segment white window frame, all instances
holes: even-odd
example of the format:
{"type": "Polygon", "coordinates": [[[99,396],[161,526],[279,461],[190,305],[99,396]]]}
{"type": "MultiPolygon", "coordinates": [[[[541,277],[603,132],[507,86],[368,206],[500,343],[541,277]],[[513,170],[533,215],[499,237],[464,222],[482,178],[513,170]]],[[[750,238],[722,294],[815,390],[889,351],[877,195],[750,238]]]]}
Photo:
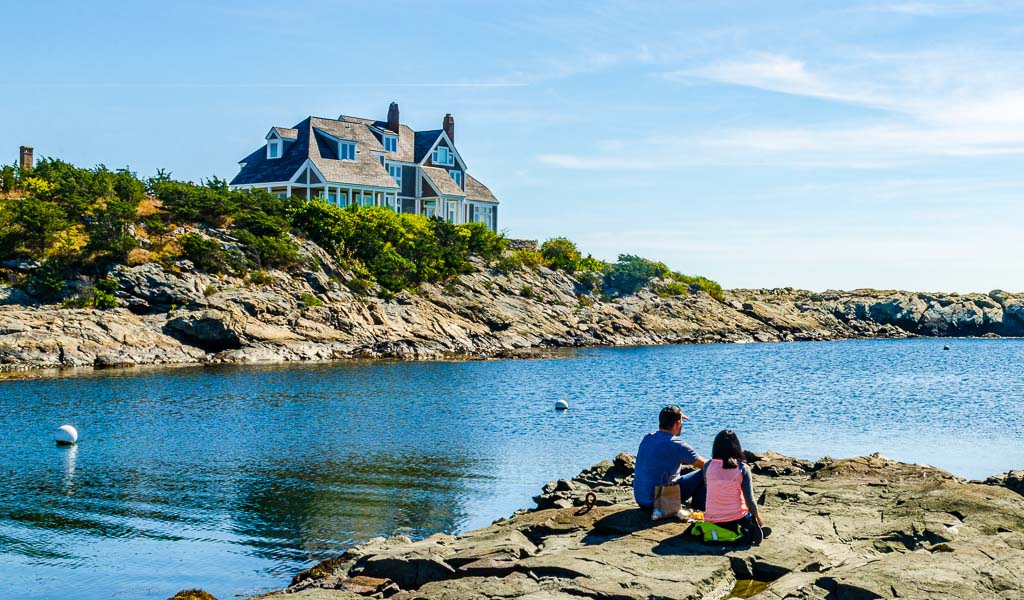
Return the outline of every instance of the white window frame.
{"type": "Polygon", "coordinates": [[[389,174],[396,182],[400,190],[402,187],[402,165],[393,163],[387,163],[387,167],[389,174]]]}
{"type": "Polygon", "coordinates": [[[462,172],[456,169],[449,170],[450,177],[454,180],[461,189],[463,184],[462,181],[462,172]]]}
{"type": "Polygon", "coordinates": [[[267,159],[280,159],[283,153],[283,140],[279,139],[274,139],[268,140],[267,147],[267,159]]]}
{"type": "Polygon", "coordinates": [[[448,147],[439,145],[434,150],[432,154],[432,161],[435,165],[450,166],[454,166],[455,162],[454,159],[454,152],[448,147]],[[440,161],[440,154],[442,150],[445,152],[445,161],[440,161]]]}
{"type": "Polygon", "coordinates": [[[398,137],[393,135],[383,135],[382,138],[383,146],[386,152],[393,153],[397,151],[398,137]]]}
{"type": "Polygon", "coordinates": [[[356,143],[348,141],[338,141],[338,154],[339,160],[356,161],[356,143]],[[351,157],[347,156],[351,153],[351,157]]]}

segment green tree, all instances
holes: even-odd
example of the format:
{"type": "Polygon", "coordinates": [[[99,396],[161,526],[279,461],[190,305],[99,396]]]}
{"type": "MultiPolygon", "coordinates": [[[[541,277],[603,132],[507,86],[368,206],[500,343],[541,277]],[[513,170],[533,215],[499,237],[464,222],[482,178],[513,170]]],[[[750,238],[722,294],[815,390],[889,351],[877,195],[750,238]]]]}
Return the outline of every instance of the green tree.
{"type": "Polygon", "coordinates": [[[10,224],[16,230],[12,233],[17,236],[18,244],[26,250],[32,257],[41,257],[48,248],[56,241],[57,235],[69,226],[65,213],[56,203],[32,198],[25,198],[13,202],[10,206],[11,211],[10,224]]]}
{"type": "Polygon", "coordinates": [[[664,278],[671,272],[663,263],[654,261],[633,255],[619,255],[617,262],[610,266],[605,275],[605,286],[626,294],[633,294],[655,278],[664,278]]]}

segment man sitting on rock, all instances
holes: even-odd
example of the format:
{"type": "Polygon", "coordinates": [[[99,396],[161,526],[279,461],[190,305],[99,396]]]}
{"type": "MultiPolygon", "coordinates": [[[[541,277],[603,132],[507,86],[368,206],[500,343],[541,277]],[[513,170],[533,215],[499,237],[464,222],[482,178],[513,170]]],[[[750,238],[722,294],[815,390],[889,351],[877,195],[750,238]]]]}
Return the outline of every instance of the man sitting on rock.
{"type": "Polygon", "coordinates": [[[705,462],[690,445],[678,438],[682,428],[682,422],[689,419],[678,406],[667,406],[659,413],[659,429],[646,435],[642,441],[637,452],[633,486],[635,502],[644,510],[652,510],[655,498],[655,486],[677,483],[680,488],[680,495],[683,502],[689,501],[693,508],[700,510],[705,508],[706,493],[702,467],[705,462]],[[697,470],[681,476],[681,466],[691,465],[697,470]]]}

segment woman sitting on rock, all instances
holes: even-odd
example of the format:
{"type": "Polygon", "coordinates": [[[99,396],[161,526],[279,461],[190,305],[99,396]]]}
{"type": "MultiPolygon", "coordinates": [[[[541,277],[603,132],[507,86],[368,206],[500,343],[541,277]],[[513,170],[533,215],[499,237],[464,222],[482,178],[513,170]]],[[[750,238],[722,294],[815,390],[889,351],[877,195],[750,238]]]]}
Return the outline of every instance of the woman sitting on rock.
{"type": "Polygon", "coordinates": [[[751,473],[744,460],[744,454],[737,436],[733,430],[723,430],[715,438],[712,451],[712,459],[703,466],[706,489],[706,507],[704,520],[724,528],[740,531],[743,535],[742,541],[757,545],[770,534],[770,528],[763,527],[763,521],[758,512],[753,493],[751,473]]]}

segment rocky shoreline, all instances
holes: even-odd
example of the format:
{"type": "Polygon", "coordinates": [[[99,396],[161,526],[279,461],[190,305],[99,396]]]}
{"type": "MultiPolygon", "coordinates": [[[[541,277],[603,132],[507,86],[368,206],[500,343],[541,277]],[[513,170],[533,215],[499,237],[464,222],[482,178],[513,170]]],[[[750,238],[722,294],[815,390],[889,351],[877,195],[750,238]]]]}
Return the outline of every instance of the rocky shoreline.
{"type": "Polygon", "coordinates": [[[165,364],[221,363],[372,358],[429,359],[456,357],[503,357],[539,348],[707,343],[731,343],[935,336],[1024,337],[1024,295],[995,291],[985,294],[931,294],[915,292],[861,290],[818,293],[791,289],[729,290],[721,303],[694,286],[685,294],[666,296],[656,293],[657,285],[623,297],[599,296],[565,272],[540,267],[504,273],[477,260],[477,271],[443,284],[430,284],[392,296],[375,287],[350,289],[354,276],[313,243],[304,242],[301,253],[308,267],[297,273],[273,271],[259,283],[224,275],[213,276],[195,271],[186,260],[167,268],[155,263],[115,267],[110,274],[118,281],[119,309],[103,310],[37,305],[20,289],[0,285],[0,371],[165,364]]]}
{"type": "Polygon", "coordinates": [[[440,534],[415,542],[403,537],[376,538],[295,576],[288,589],[258,597],[267,600],[354,600],[362,598],[427,599],[489,598],[710,599],[751,597],[760,600],[797,599],[952,598],[1022,598],[1024,588],[1024,471],[1015,471],[980,482],[969,482],[933,467],[900,463],[878,455],[811,462],[771,453],[748,454],[761,512],[775,533],[760,546],[708,547],[685,536],[688,524],[673,520],[652,523],[631,501],[633,456],[623,454],[583,471],[575,479],[549,483],[535,499],[537,507],[459,536],[440,534]]]}

